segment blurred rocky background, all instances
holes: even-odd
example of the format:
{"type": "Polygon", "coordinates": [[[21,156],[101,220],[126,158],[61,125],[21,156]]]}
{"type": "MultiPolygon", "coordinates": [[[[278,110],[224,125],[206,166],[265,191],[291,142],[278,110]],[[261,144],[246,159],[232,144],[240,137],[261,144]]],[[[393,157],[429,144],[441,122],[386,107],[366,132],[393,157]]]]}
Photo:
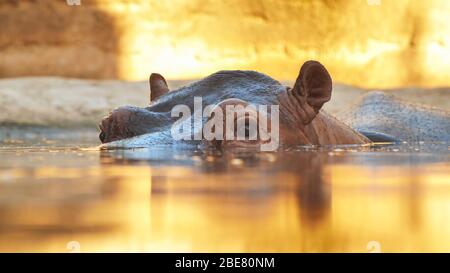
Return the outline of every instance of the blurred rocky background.
{"type": "Polygon", "coordinates": [[[278,79],[294,79],[302,62],[311,59],[319,60],[328,67],[335,81],[361,87],[386,88],[409,86],[433,87],[450,86],[450,0],[226,0],[168,0],[1,0],[0,5],[0,77],[9,77],[39,75],[55,75],[81,78],[138,80],[147,78],[150,72],[157,71],[172,79],[198,78],[222,69],[249,69],[261,71],[278,79]],[[67,5],[78,2],[82,5],[67,5]]]}

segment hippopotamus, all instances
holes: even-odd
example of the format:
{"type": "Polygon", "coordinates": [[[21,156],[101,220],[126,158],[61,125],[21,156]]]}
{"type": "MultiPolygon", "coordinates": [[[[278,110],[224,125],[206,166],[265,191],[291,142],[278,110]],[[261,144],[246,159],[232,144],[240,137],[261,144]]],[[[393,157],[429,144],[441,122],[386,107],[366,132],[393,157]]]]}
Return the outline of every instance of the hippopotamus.
{"type": "MultiPolygon", "coordinates": [[[[201,108],[212,104],[223,109],[231,105],[274,105],[278,107],[277,128],[269,128],[272,130],[277,129],[277,145],[328,145],[351,144],[368,144],[374,141],[396,141],[406,139],[419,140],[423,135],[425,141],[438,134],[449,136],[449,113],[432,112],[430,117],[428,109],[411,106],[404,106],[392,98],[389,104],[383,105],[384,101],[379,99],[379,95],[368,96],[359,107],[354,106],[354,114],[343,114],[344,121],[341,121],[322,110],[322,106],[330,100],[332,92],[332,79],[326,68],[318,61],[307,61],[302,65],[293,87],[287,87],[268,76],[255,71],[220,71],[187,86],[171,91],[162,75],[155,73],[150,75],[150,105],[144,108],[129,106],[119,107],[108,114],[99,125],[101,131],[99,137],[104,147],[146,147],[157,145],[188,144],[186,145],[210,144],[216,147],[243,147],[263,144],[258,134],[254,140],[225,139],[221,140],[192,138],[179,140],[173,137],[173,125],[179,121],[173,115],[172,110],[181,104],[194,111],[192,117],[196,115],[194,98],[201,98],[201,108]],[[420,130],[395,130],[391,127],[400,125],[403,120],[408,128],[418,125],[429,131],[436,123],[440,123],[439,128],[427,135],[420,130]],[[389,119],[379,114],[379,110],[383,111],[389,119]],[[365,111],[374,118],[366,118],[365,111]],[[413,120],[422,120],[416,124],[413,120]],[[415,136],[406,136],[411,133],[415,136]]],[[[263,115],[253,115],[257,123],[263,122],[263,115]]],[[[211,117],[202,117],[202,121],[207,122],[211,117]]],[[[193,135],[198,134],[194,129],[193,135]]],[[[247,114],[247,118],[252,114],[247,114]]]]}

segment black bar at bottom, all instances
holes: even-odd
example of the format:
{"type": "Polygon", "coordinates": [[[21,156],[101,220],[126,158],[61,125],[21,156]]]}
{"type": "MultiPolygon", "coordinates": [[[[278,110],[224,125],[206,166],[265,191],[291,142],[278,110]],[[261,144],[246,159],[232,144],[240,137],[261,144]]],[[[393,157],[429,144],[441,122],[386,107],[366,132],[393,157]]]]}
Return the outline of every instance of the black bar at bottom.
{"type": "Polygon", "coordinates": [[[84,254],[0,254],[0,261],[3,268],[11,268],[15,271],[28,268],[34,271],[40,270],[60,272],[64,270],[87,272],[96,269],[103,271],[107,270],[131,272],[237,272],[295,272],[330,269],[335,270],[337,269],[363,271],[367,269],[376,270],[383,272],[397,268],[404,272],[408,267],[417,270],[421,266],[428,269],[429,265],[437,266],[442,265],[445,269],[450,259],[450,254],[323,254],[281,254],[269,253],[259,254],[225,253],[221,254],[203,253],[167,253],[137,254],[84,254]]]}

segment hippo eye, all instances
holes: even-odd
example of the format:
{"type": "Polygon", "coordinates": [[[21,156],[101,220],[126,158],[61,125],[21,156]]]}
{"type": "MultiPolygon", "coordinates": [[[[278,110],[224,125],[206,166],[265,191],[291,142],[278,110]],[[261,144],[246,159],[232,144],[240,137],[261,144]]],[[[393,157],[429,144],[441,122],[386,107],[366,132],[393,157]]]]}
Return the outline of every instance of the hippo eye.
{"type": "Polygon", "coordinates": [[[103,143],[106,137],[106,135],[103,131],[99,134],[99,138],[102,143],[103,143]]]}
{"type": "Polygon", "coordinates": [[[248,139],[250,138],[250,130],[249,125],[250,124],[246,123],[245,128],[245,138],[248,139]]]}
{"type": "Polygon", "coordinates": [[[237,140],[257,140],[258,138],[257,126],[257,122],[258,121],[253,118],[246,117],[245,120],[241,120],[241,123],[237,122],[236,127],[235,127],[237,131],[237,140]]]}
{"type": "Polygon", "coordinates": [[[256,140],[258,137],[258,132],[256,130],[252,130],[252,129],[249,123],[251,121],[247,120],[246,119],[246,123],[244,129],[245,139],[248,140],[256,140]]]}

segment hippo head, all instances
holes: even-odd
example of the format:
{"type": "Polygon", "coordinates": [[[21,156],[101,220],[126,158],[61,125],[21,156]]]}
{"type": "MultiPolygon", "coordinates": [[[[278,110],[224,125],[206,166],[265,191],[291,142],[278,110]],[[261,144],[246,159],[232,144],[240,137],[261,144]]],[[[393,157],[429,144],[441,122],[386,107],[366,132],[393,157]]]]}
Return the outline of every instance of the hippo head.
{"type": "MultiPolygon", "coordinates": [[[[144,134],[170,130],[170,127],[178,120],[171,116],[171,109],[177,104],[184,104],[194,106],[191,102],[195,96],[201,96],[205,98],[202,103],[222,108],[227,105],[246,105],[255,103],[279,106],[279,142],[283,144],[314,144],[319,139],[318,135],[326,129],[326,125],[313,124],[320,112],[321,106],[331,98],[332,84],[331,77],[323,65],[315,61],[307,61],[301,68],[293,88],[287,88],[265,75],[251,71],[230,71],[218,72],[191,86],[170,92],[165,80],[160,74],[152,74],[149,79],[150,85],[151,99],[150,106],[145,108],[133,107],[121,107],[113,111],[105,118],[101,122],[99,126],[101,130],[100,139],[102,143],[128,138],[144,134]],[[245,85],[250,80],[251,84],[245,85]]],[[[219,145],[227,145],[234,144],[242,146],[256,144],[262,142],[257,139],[250,141],[211,141],[219,145]]],[[[257,120],[262,117],[258,114],[258,109],[254,109],[255,113],[247,113],[246,120],[253,118],[257,120]]],[[[239,126],[234,127],[239,131],[239,126]]]]}

